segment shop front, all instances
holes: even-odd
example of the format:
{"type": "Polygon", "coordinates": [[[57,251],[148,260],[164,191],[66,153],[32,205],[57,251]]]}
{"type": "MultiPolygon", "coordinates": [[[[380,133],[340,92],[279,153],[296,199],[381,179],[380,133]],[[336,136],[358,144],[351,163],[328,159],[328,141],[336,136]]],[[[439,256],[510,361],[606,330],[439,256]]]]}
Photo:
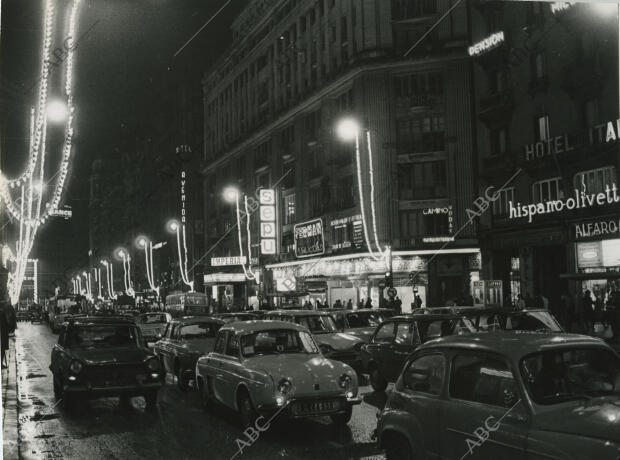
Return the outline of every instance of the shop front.
{"type": "MultiPolygon", "coordinates": [[[[276,292],[290,290],[308,293],[308,297],[300,300],[301,304],[312,298],[313,292],[323,306],[326,302],[331,308],[337,303],[345,307],[350,300],[355,308],[365,306],[369,298],[373,307],[383,306],[383,301],[386,271],[390,262],[383,257],[375,259],[366,253],[323,257],[267,265],[267,269],[272,271],[273,281],[272,289],[276,292]]],[[[448,250],[394,251],[391,260],[393,284],[402,303],[402,312],[408,312],[418,296],[422,306],[440,306],[443,298],[456,297],[469,287],[471,282],[478,279],[480,267],[480,252],[476,247],[448,250]]]]}
{"type": "Polygon", "coordinates": [[[237,273],[220,272],[205,274],[203,280],[204,280],[205,292],[211,300],[211,304],[214,312],[237,311],[245,309],[247,305],[258,308],[258,292],[256,282],[247,279],[244,273],[237,273]]]}

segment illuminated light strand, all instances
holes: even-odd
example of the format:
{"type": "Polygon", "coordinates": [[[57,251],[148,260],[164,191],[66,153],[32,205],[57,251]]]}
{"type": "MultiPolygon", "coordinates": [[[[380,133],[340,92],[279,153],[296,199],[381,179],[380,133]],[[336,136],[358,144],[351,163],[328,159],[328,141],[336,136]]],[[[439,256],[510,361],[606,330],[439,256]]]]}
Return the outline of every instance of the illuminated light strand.
{"type": "MultiPolygon", "coordinates": [[[[179,224],[176,227],[177,246],[179,261],[179,268],[181,276],[183,282],[193,290],[193,282],[190,282],[187,277],[183,267],[186,266],[187,261],[183,262],[181,250],[181,244],[179,224]]],[[[183,233],[185,237],[185,227],[183,223],[183,233]]]]}
{"type": "MultiPolygon", "coordinates": [[[[243,260],[243,248],[241,230],[241,223],[239,205],[239,193],[235,193],[236,201],[236,213],[237,221],[238,239],[240,254],[240,261],[243,260]]],[[[246,279],[251,280],[255,280],[256,278],[253,272],[250,269],[249,273],[245,266],[245,264],[241,264],[243,270],[245,275],[246,279]]]]}
{"type": "Polygon", "coordinates": [[[183,239],[184,253],[185,256],[184,261],[184,272],[185,282],[193,291],[193,281],[189,282],[188,261],[188,255],[186,235],[186,228],[185,224],[182,224],[183,239]]]}
{"type": "Polygon", "coordinates": [[[150,288],[157,293],[158,298],[159,296],[160,287],[155,285],[153,261],[153,246],[151,241],[149,240],[148,249],[146,244],[144,245],[146,266],[147,278],[150,288]]]}
{"type": "Polygon", "coordinates": [[[376,261],[381,259],[375,255],[370,241],[366,219],[365,207],[363,194],[362,181],[361,167],[360,150],[359,133],[356,133],[355,140],[356,161],[356,165],[358,182],[359,195],[360,201],[360,205],[364,235],[369,255],[376,261]]]}
{"type": "Polygon", "coordinates": [[[252,271],[251,254],[251,244],[250,221],[250,213],[248,207],[248,203],[247,196],[244,195],[245,210],[246,220],[247,245],[248,251],[248,269],[251,274],[256,278],[256,274],[252,271]]]}
{"type": "MultiPolygon", "coordinates": [[[[372,152],[371,148],[371,144],[370,131],[367,129],[366,134],[369,162],[370,189],[371,213],[373,228],[374,238],[377,248],[380,253],[384,251],[381,247],[379,243],[376,220],[375,204],[374,195],[374,173],[372,152]]],[[[384,249],[387,250],[387,247],[384,249]]]]}

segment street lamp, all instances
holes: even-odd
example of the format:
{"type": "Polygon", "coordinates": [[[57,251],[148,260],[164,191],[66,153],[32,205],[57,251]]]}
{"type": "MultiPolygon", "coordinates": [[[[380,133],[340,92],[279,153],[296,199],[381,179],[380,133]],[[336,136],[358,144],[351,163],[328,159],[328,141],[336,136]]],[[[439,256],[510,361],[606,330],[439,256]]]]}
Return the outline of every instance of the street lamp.
{"type": "MultiPolygon", "coordinates": [[[[238,241],[240,253],[240,262],[242,262],[243,257],[243,248],[241,230],[241,221],[239,203],[240,192],[237,188],[230,186],[224,189],[223,195],[225,200],[231,203],[234,202],[236,211],[236,222],[238,237],[238,241]]],[[[250,222],[250,214],[248,210],[247,196],[244,196],[245,213],[246,221],[247,240],[248,258],[248,268],[246,269],[245,264],[241,263],[246,279],[251,280],[256,280],[258,282],[256,275],[251,268],[251,245],[250,222]]]]}
{"type": "Polygon", "coordinates": [[[113,281],[113,265],[112,263],[102,259],[100,262],[106,269],[106,274],[108,289],[108,293],[111,300],[113,300],[117,298],[118,297],[114,294],[113,281]]]}
{"type": "Polygon", "coordinates": [[[131,269],[130,265],[131,259],[127,251],[123,248],[119,248],[116,252],[118,256],[122,259],[123,263],[124,276],[123,281],[124,279],[125,293],[128,295],[133,297],[135,294],[132,284],[131,279],[131,269]]]}
{"type": "Polygon", "coordinates": [[[137,246],[143,249],[145,254],[146,273],[148,282],[151,289],[156,292],[158,298],[159,300],[159,293],[160,287],[156,287],[154,283],[153,253],[153,246],[152,242],[143,236],[139,236],[136,241],[137,246]]]}
{"type": "MultiPolygon", "coordinates": [[[[345,118],[338,123],[336,130],[339,137],[344,141],[349,142],[355,139],[356,165],[361,214],[365,239],[369,253],[374,260],[381,260],[375,254],[371,246],[368,228],[366,222],[364,198],[362,180],[360,146],[360,133],[362,130],[359,123],[353,118],[345,118]]],[[[379,253],[384,251],[379,244],[376,220],[374,193],[374,172],[371,145],[371,139],[370,130],[363,129],[366,135],[366,139],[368,154],[370,185],[370,193],[371,213],[374,238],[375,244],[379,253]]]]}
{"type": "Polygon", "coordinates": [[[167,230],[171,233],[176,234],[180,273],[183,283],[190,287],[190,291],[194,291],[194,282],[189,280],[187,265],[188,258],[187,255],[187,247],[185,225],[171,218],[166,225],[167,230]],[[183,258],[181,250],[181,232],[183,237],[183,246],[185,257],[183,258]]]}
{"type": "Polygon", "coordinates": [[[63,101],[59,100],[54,100],[49,102],[47,106],[47,116],[49,120],[55,123],[61,123],[65,121],[68,115],[68,110],[67,106],[63,101]]]}

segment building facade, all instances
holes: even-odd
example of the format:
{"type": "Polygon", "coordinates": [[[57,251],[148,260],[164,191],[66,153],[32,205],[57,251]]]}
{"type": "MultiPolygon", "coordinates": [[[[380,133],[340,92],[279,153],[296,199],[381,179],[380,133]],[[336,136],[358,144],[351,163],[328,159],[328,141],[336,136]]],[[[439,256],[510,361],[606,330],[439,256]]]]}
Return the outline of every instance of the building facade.
{"type": "Polygon", "coordinates": [[[477,133],[479,149],[480,193],[492,185],[495,198],[488,212],[481,217],[480,237],[485,278],[502,280],[504,297],[515,304],[520,293],[525,297],[547,296],[553,306],[560,305],[561,294],[570,293],[578,300],[578,292],[589,289],[601,305],[610,291],[618,288],[620,245],[619,232],[620,208],[616,192],[620,162],[618,140],[618,25],[615,4],[606,12],[600,5],[502,2],[478,2],[472,12],[476,41],[501,32],[504,41],[476,56],[475,76],[477,100],[477,133]]]}
{"type": "Polygon", "coordinates": [[[424,305],[437,306],[468,293],[481,268],[475,224],[468,225],[466,210],[477,192],[472,166],[476,164],[472,59],[464,52],[470,44],[469,7],[461,4],[417,47],[410,49],[434,21],[450,7],[446,1],[368,1],[302,0],[298,1],[253,1],[233,23],[233,45],[203,80],[205,117],[204,188],[206,246],[211,264],[204,270],[208,291],[221,307],[257,303],[262,296],[283,304],[295,296],[298,303],[311,299],[332,305],[337,300],[356,303],[371,298],[374,306],[382,303],[384,280],[390,261],[394,287],[406,311],[417,293],[424,305]],[[260,213],[249,208],[250,230],[243,218],[238,229],[235,204],[224,201],[222,192],[232,185],[239,190],[242,216],[247,196],[250,204],[259,200],[260,188],[274,189],[276,198],[276,254],[261,254],[260,213]],[[359,126],[358,143],[342,141],[337,134],[340,120],[353,118],[359,126]],[[246,263],[251,261],[259,279],[248,280],[240,264],[241,244],[246,263]],[[382,255],[391,246],[391,257],[382,255]],[[247,258],[249,234],[251,257],[247,258]]]}

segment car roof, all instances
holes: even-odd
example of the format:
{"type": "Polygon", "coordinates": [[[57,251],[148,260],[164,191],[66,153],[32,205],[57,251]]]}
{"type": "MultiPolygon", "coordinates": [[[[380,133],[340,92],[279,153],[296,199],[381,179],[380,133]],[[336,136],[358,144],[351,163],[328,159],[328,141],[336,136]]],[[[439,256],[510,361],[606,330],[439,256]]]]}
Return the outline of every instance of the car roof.
{"type": "Polygon", "coordinates": [[[451,319],[460,319],[464,316],[456,313],[430,313],[428,314],[404,314],[391,317],[385,320],[385,322],[396,321],[429,321],[451,319]]]}
{"type": "Polygon", "coordinates": [[[243,311],[245,312],[231,312],[217,313],[212,316],[218,318],[237,316],[256,316],[256,312],[247,311],[243,311]]]}
{"type": "Polygon", "coordinates": [[[457,348],[499,353],[514,360],[518,360],[527,355],[547,349],[576,346],[597,346],[611,350],[613,350],[600,339],[578,334],[542,332],[526,331],[491,331],[480,333],[472,333],[461,335],[452,335],[429,341],[419,347],[419,350],[424,350],[442,348],[457,348]]]}
{"type": "Polygon", "coordinates": [[[266,315],[279,314],[285,315],[310,316],[318,316],[331,315],[332,312],[328,310],[306,310],[293,309],[289,310],[275,310],[267,312],[266,315]]]}
{"type": "Polygon", "coordinates": [[[121,316],[85,316],[83,317],[69,317],[66,321],[69,325],[76,326],[105,325],[135,325],[135,319],[121,316]]]}
{"type": "Polygon", "coordinates": [[[285,329],[300,331],[308,331],[305,327],[287,321],[265,320],[254,320],[252,321],[234,322],[226,325],[221,328],[220,331],[232,330],[236,333],[249,333],[259,331],[285,329]]]}
{"type": "Polygon", "coordinates": [[[209,316],[190,316],[188,317],[174,318],[171,323],[175,323],[185,325],[198,324],[208,322],[206,323],[211,323],[224,324],[224,321],[222,319],[209,316]]]}
{"type": "Polygon", "coordinates": [[[355,313],[376,312],[380,312],[393,313],[393,309],[383,308],[361,309],[357,308],[359,309],[333,309],[323,310],[330,313],[355,313]]]}

